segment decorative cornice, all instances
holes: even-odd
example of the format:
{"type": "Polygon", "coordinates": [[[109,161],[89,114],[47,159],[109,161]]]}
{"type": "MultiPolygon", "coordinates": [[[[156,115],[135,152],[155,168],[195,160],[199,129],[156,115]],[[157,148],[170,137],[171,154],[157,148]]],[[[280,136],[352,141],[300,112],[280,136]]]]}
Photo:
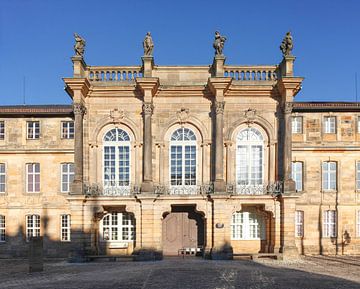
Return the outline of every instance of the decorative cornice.
{"type": "Polygon", "coordinates": [[[350,111],[359,112],[360,110],[360,102],[293,102],[293,111],[296,112],[317,111],[347,111],[352,112],[350,111]]]}
{"type": "Polygon", "coordinates": [[[86,107],[81,103],[73,103],[73,110],[75,115],[79,115],[84,116],[82,115],[86,114],[86,107]]]}

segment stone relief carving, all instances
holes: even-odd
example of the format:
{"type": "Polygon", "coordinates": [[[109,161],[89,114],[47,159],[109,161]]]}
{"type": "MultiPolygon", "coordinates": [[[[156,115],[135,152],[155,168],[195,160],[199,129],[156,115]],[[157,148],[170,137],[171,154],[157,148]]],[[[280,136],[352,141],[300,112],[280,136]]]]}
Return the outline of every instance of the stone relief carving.
{"type": "Polygon", "coordinates": [[[221,36],[219,32],[217,30],[215,33],[215,39],[213,45],[213,46],[215,50],[215,55],[223,55],[223,50],[225,42],[228,39],[224,36],[221,36]]]}
{"type": "Polygon", "coordinates": [[[75,55],[83,57],[85,51],[85,47],[86,43],[84,39],[79,35],[76,33],[74,33],[75,40],[74,51],[75,51],[75,55]]]}
{"type": "Polygon", "coordinates": [[[120,110],[116,108],[115,109],[110,111],[110,116],[114,124],[115,123],[120,123],[123,118],[125,117],[125,113],[124,110],[120,110]]]}
{"type": "Polygon", "coordinates": [[[224,109],[225,103],[224,101],[215,101],[215,105],[214,103],[216,114],[222,114],[224,113],[224,109]]]}
{"type": "Polygon", "coordinates": [[[144,55],[147,56],[152,56],[154,47],[154,44],[151,35],[150,31],[149,33],[148,31],[143,41],[144,55]]]}
{"type": "Polygon", "coordinates": [[[291,54],[293,47],[293,39],[291,35],[291,31],[287,32],[280,46],[280,50],[282,51],[283,56],[289,56],[293,54],[291,54]]]}
{"type": "Polygon", "coordinates": [[[251,108],[247,109],[244,113],[245,119],[246,117],[246,122],[249,123],[253,123],[255,118],[256,118],[256,110],[251,108]]]}
{"type": "Polygon", "coordinates": [[[150,102],[144,102],[143,105],[143,110],[144,114],[152,114],[153,112],[154,107],[152,103],[150,102]]]}
{"type": "Polygon", "coordinates": [[[84,115],[86,113],[86,109],[84,105],[81,103],[73,103],[73,110],[75,115],[79,114],[84,115]]]}
{"type": "Polygon", "coordinates": [[[189,109],[185,108],[182,108],[176,112],[176,115],[180,124],[184,123],[188,120],[189,116],[189,109]]]}
{"type": "Polygon", "coordinates": [[[293,108],[293,103],[291,102],[286,102],[284,106],[284,113],[287,114],[291,113],[293,108]]]}

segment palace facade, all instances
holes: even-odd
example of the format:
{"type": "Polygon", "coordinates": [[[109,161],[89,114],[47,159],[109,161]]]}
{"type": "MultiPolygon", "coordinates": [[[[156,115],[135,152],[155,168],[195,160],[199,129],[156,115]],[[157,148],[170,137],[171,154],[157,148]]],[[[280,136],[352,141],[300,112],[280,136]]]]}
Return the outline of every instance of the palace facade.
{"type": "Polygon", "coordinates": [[[30,236],[43,236],[45,256],[92,255],[122,255],[145,250],[161,252],[165,255],[194,254],[218,258],[231,258],[231,254],[275,254],[289,258],[304,254],[360,254],[360,107],[359,103],[330,102],[326,103],[296,102],[294,98],[301,88],[303,78],[294,75],[294,55],[285,55],[279,65],[244,66],[226,65],[224,55],[216,55],[211,66],[158,66],[151,55],[143,56],[140,66],[88,66],[81,54],[72,57],[74,77],[64,78],[66,91],[72,99],[73,105],[0,106],[0,256],[23,256],[27,253],[30,236]]]}

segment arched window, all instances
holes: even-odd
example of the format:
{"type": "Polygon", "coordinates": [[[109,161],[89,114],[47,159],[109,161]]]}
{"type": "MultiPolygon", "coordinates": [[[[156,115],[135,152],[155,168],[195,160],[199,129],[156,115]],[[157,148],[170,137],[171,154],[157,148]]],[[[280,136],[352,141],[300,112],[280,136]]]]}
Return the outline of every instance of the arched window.
{"type": "Polygon", "coordinates": [[[101,233],[103,241],[131,241],[135,240],[135,219],[133,215],[129,213],[113,212],[104,216],[101,222],[101,233]]]}
{"type": "Polygon", "coordinates": [[[257,240],[261,239],[261,240],[265,239],[265,229],[264,220],[262,216],[254,212],[248,211],[243,211],[241,212],[236,212],[232,215],[231,230],[231,236],[232,240],[257,240]]]}
{"type": "Polygon", "coordinates": [[[103,158],[103,175],[104,189],[111,188],[130,187],[130,138],[128,134],[123,129],[116,128],[107,132],[104,137],[103,142],[104,149],[103,158]]]}
{"type": "Polygon", "coordinates": [[[260,131],[254,128],[247,128],[240,131],[237,136],[236,157],[236,180],[237,188],[241,189],[245,187],[254,187],[263,185],[264,177],[264,140],[262,135],[260,131]]]}
{"type": "Polygon", "coordinates": [[[171,187],[182,186],[196,186],[196,175],[197,171],[196,166],[196,158],[197,160],[196,151],[197,150],[196,143],[196,137],[193,131],[187,128],[179,128],[172,134],[170,144],[170,183],[171,187]]]}

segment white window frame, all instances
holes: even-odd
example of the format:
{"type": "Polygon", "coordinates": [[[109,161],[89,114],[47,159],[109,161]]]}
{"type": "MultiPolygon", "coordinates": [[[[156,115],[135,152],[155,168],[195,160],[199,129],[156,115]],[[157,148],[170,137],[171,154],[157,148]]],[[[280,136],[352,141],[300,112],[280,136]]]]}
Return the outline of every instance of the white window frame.
{"type": "Polygon", "coordinates": [[[356,227],[357,237],[360,237],[360,210],[357,210],[356,221],[356,227]]]}
{"type": "Polygon", "coordinates": [[[70,242],[71,240],[71,215],[69,214],[62,214],[60,217],[60,223],[61,227],[60,232],[60,238],[61,242],[70,242]]]}
{"type": "Polygon", "coordinates": [[[304,237],[304,211],[298,210],[296,210],[295,213],[295,237],[304,237]]]}
{"type": "Polygon", "coordinates": [[[324,133],[327,134],[336,134],[337,127],[336,126],[336,117],[334,116],[325,116],[324,119],[324,133]]]}
{"type": "Polygon", "coordinates": [[[61,124],[61,138],[64,139],[74,139],[75,130],[74,125],[74,121],[62,121],[61,124]]]}
{"type": "Polygon", "coordinates": [[[0,215],[0,243],[2,243],[6,242],[6,219],[5,215],[0,215]]]}
{"type": "Polygon", "coordinates": [[[357,116],[357,133],[360,134],[360,116],[357,116]]]}
{"type": "Polygon", "coordinates": [[[169,183],[172,193],[181,192],[186,193],[181,189],[185,187],[188,192],[192,191],[196,192],[196,186],[198,178],[197,174],[198,172],[198,148],[197,143],[196,136],[192,129],[184,127],[186,128],[180,128],[175,130],[171,135],[169,149],[169,183]],[[180,184],[173,184],[172,175],[173,168],[176,169],[178,164],[172,165],[172,162],[176,162],[180,161],[177,158],[173,159],[172,154],[172,149],[176,147],[181,147],[181,177],[180,184]],[[194,159],[186,159],[186,150],[189,148],[192,154],[195,149],[195,165],[191,164],[194,159]],[[195,178],[186,178],[186,165],[191,172],[194,167],[195,169],[195,178]],[[175,136],[183,138],[181,139],[173,139],[175,136]],[[191,138],[191,140],[185,140],[184,137],[191,138]],[[190,161],[190,164],[185,164],[190,161]]]}
{"type": "Polygon", "coordinates": [[[41,183],[40,176],[40,163],[30,163],[26,164],[26,192],[29,193],[39,193],[41,188],[40,187],[41,183]],[[29,189],[29,181],[30,177],[32,181],[32,186],[30,190],[29,189]],[[31,170],[28,168],[32,167],[32,172],[28,171],[31,170]],[[38,182],[36,182],[36,180],[38,175],[38,182]],[[38,184],[38,189],[36,188],[36,184],[38,184]],[[35,170],[38,168],[38,171],[35,170]]]}
{"type": "Polygon", "coordinates": [[[304,171],[304,166],[303,162],[297,161],[293,161],[292,164],[292,178],[295,182],[295,185],[296,191],[300,192],[304,190],[304,179],[303,175],[304,171]],[[300,170],[299,168],[300,165],[300,170]]]}
{"type": "Polygon", "coordinates": [[[36,214],[32,214],[30,215],[26,215],[26,241],[28,242],[32,236],[37,237],[41,236],[40,235],[40,228],[41,224],[40,215],[36,214]]]}
{"type": "Polygon", "coordinates": [[[0,140],[4,140],[5,138],[5,121],[0,121],[0,140]]]}
{"type": "Polygon", "coordinates": [[[255,212],[251,211],[239,211],[241,212],[236,212],[232,214],[231,221],[231,240],[265,240],[266,238],[265,229],[266,231],[265,225],[265,221],[263,217],[255,212]]]}
{"type": "Polygon", "coordinates": [[[302,134],[303,132],[303,117],[301,116],[293,116],[292,119],[292,134],[302,134]]]}
{"type": "Polygon", "coordinates": [[[114,212],[106,214],[101,220],[100,223],[100,242],[134,242],[136,238],[136,223],[134,215],[130,213],[124,212],[114,212]],[[124,237],[126,234],[123,232],[127,230],[127,234],[127,238],[124,237]],[[116,234],[117,238],[113,238],[116,234]]]}
{"type": "Polygon", "coordinates": [[[336,215],[336,211],[334,210],[325,210],[323,216],[323,237],[328,238],[332,238],[337,236],[337,232],[336,215]]]}
{"type": "Polygon", "coordinates": [[[356,190],[359,191],[360,191],[360,161],[356,161],[356,190]]]}
{"type": "Polygon", "coordinates": [[[40,121],[27,121],[27,139],[39,139],[40,137],[40,121]]]}
{"type": "Polygon", "coordinates": [[[125,130],[118,128],[109,130],[104,136],[103,143],[103,157],[102,161],[103,183],[105,190],[114,191],[130,190],[131,178],[131,149],[130,136],[125,130]],[[114,168],[115,174],[114,173],[115,180],[111,175],[107,180],[105,177],[107,173],[105,167],[105,162],[113,159],[105,159],[106,155],[106,147],[114,148],[115,152],[114,157],[115,164],[114,168]],[[121,147],[126,147],[128,150],[128,160],[121,160],[119,151],[121,147]],[[126,169],[128,166],[128,179],[120,180],[120,169],[126,169]],[[105,139],[109,133],[115,133],[115,140],[110,141],[105,139]],[[128,165],[124,164],[121,168],[120,161],[124,162],[128,162],[128,165]],[[120,138],[126,139],[128,140],[119,140],[120,138]],[[122,181],[128,184],[121,184],[122,181]]]}
{"type": "Polygon", "coordinates": [[[72,182],[73,182],[75,173],[74,163],[62,163],[61,166],[61,185],[60,183],[61,188],[61,192],[65,193],[70,191],[70,187],[72,182]],[[66,168],[66,170],[64,173],[64,168],[66,168]],[[67,180],[67,181],[65,180],[66,178],[67,180]],[[71,170],[72,167],[72,172],[71,170]],[[64,188],[65,186],[65,190],[64,188]]]}
{"type": "Polygon", "coordinates": [[[337,169],[338,165],[337,162],[333,161],[326,161],[322,163],[322,190],[325,191],[336,191],[338,186],[337,181],[337,169]],[[330,167],[335,164],[335,169],[330,167]]]}
{"type": "Polygon", "coordinates": [[[7,182],[6,175],[6,164],[4,163],[0,163],[0,194],[6,193],[6,180],[7,182]]]}

